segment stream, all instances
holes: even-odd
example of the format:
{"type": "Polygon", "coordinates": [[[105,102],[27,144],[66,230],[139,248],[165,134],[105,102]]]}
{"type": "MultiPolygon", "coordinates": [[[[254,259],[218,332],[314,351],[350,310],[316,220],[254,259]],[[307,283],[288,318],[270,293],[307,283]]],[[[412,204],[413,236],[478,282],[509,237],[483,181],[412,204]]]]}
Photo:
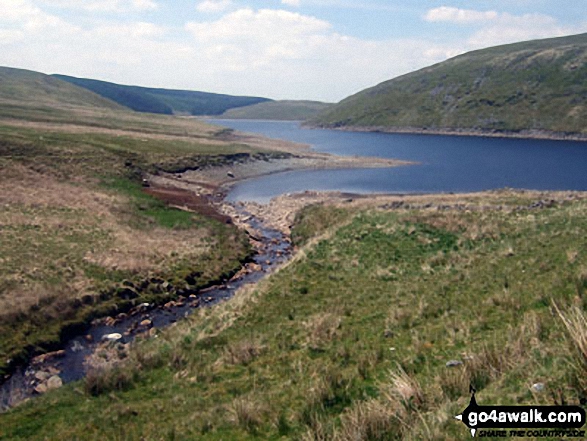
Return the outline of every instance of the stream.
{"type": "Polygon", "coordinates": [[[259,239],[250,238],[257,251],[253,257],[253,263],[246,266],[250,269],[243,275],[237,275],[227,283],[202,290],[197,294],[158,306],[143,304],[136,307],[128,313],[95,321],[84,333],[69,340],[61,350],[34,358],[29,365],[18,368],[0,387],[0,411],[4,411],[29,398],[37,396],[45,391],[48,383],[53,382],[51,387],[83,379],[87,371],[86,360],[100,348],[106,339],[124,344],[132,342],[137,336],[147,334],[153,329],[163,329],[189,315],[201,307],[214,305],[231,298],[240,287],[249,284],[254,284],[275,268],[288,260],[292,253],[292,247],[288,237],[282,232],[266,227],[261,219],[254,217],[238,204],[235,208],[242,219],[246,219],[247,229],[258,232],[259,239]]]}

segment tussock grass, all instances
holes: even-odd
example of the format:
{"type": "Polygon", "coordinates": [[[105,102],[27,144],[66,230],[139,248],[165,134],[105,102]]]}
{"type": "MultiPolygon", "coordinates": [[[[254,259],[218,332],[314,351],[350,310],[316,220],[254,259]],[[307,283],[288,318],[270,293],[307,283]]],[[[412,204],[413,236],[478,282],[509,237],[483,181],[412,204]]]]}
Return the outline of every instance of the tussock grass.
{"type": "Polygon", "coordinates": [[[108,392],[117,391],[123,391],[129,388],[136,381],[137,373],[134,369],[130,369],[126,366],[122,365],[115,366],[105,363],[100,365],[94,366],[89,369],[84,380],[84,389],[86,393],[93,396],[97,396],[108,392]]]}
{"type": "Polygon", "coordinates": [[[231,364],[246,365],[263,353],[264,347],[261,343],[252,339],[245,339],[238,342],[232,343],[226,347],[225,358],[227,363],[231,364]]]}
{"type": "Polygon", "coordinates": [[[162,302],[170,295],[144,282],[156,278],[165,280],[173,286],[184,287],[189,273],[201,274],[194,288],[208,284],[236,271],[249,252],[246,236],[234,228],[196,214],[169,207],[142,191],[140,180],[143,173],[220,163],[227,155],[257,151],[247,146],[237,146],[215,138],[215,129],[196,121],[119,113],[120,119],[109,129],[103,119],[106,115],[97,110],[74,108],[78,116],[66,122],[56,113],[56,122],[49,124],[31,120],[34,109],[4,120],[0,114],[0,207],[0,334],[0,375],[12,361],[19,362],[31,354],[57,347],[65,328],[87,322],[97,316],[111,314],[131,306],[132,302],[117,295],[117,289],[123,282],[130,283],[139,296],[133,301],[162,302]],[[115,132],[113,127],[125,127],[123,132],[115,132]]]}
{"type": "Polygon", "coordinates": [[[342,320],[340,316],[332,313],[324,313],[322,314],[317,314],[309,318],[306,324],[308,331],[308,344],[311,349],[319,350],[335,338],[341,325],[342,320]]]}
{"type": "Polygon", "coordinates": [[[234,423],[249,432],[253,432],[263,422],[265,411],[262,405],[257,402],[252,400],[249,398],[236,398],[229,408],[230,417],[234,423]]]}
{"type": "MultiPolygon", "coordinates": [[[[587,371],[587,318],[583,310],[575,306],[569,308],[566,312],[562,312],[554,302],[554,307],[567,332],[573,351],[575,362],[574,364],[579,378],[584,378],[587,371]]],[[[587,381],[583,380],[581,383],[587,386],[587,381]]]]}
{"type": "Polygon", "coordinates": [[[587,263],[584,234],[587,205],[583,199],[558,194],[560,205],[540,210],[517,209],[549,196],[543,194],[502,192],[467,196],[469,207],[502,206],[506,208],[462,211],[463,220],[457,222],[452,211],[420,208],[393,210],[354,207],[319,240],[308,239],[301,254],[256,289],[247,288],[230,302],[210,310],[204,310],[154,339],[136,345],[129,355],[129,367],[137,372],[130,387],[87,397],[83,404],[70,386],[0,417],[7,439],[46,439],[65,433],[80,437],[91,422],[103,439],[121,437],[120,415],[100,412],[111,400],[124,402],[139,413],[123,425],[127,439],[166,438],[173,427],[176,436],[188,439],[409,439],[462,439],[468,432],[454,417],[469,404],[469,385],[476,387],[479,404],[530,404],[578,403],[585,393],[583,357],[570,331],[584,328],[583,310],[582,275],[587,263]],[[531,388],[535,383],[545,384],[542,393],[531,388]],[[32,413],[39,415],[34,424],[27,419],[32,413]],[[448,361],[457,361],[463,364],[447,368],[448,361]],[[58,416],[71,415],[65,425],[58,416]],[[571,263],[567,250],[576,250],[571,263]],[[551,305],[554,300],[561,314],[551,305]]]}

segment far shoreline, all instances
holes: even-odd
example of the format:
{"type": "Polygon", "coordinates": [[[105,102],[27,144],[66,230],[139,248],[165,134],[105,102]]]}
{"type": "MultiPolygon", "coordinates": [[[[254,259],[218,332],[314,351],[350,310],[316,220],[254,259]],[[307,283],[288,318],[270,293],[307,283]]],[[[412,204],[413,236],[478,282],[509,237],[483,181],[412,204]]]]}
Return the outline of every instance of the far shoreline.
{"type": "Polygon", "coordinates": [[[421,135],[489,138],[517,139],[530,140],[545,140],[579,142],[587,142],[587,134],[556,132],[537,130],[507,131],[501,131],[477,129],[424,128],[410,127],[363,126],[338,126],[318,125],[310,123],[302,122],[301,126],[306,129],[319,130],[333,130],[347,132],[370,133],[404,134],[421,135]]]}

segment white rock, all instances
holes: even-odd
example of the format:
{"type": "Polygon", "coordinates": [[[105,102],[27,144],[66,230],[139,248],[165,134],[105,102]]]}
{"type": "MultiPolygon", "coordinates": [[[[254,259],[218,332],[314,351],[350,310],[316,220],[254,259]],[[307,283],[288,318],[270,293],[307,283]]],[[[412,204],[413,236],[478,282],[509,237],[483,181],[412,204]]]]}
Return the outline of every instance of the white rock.
{"type": "Polygon", "coordinates": [[[531,390],[538,393],[544,391],[545,387],[544,383],[536,383],[531,386],[531,390]]]}
{"type": "Polygon", "coordinates": [[[102,341],[111,341],[109,342],[117,341],[121,339],[122,339],[122,335],[119,333],[113,333],[111,334],[107,334],[103,336],[102,337],[102,341]]]}

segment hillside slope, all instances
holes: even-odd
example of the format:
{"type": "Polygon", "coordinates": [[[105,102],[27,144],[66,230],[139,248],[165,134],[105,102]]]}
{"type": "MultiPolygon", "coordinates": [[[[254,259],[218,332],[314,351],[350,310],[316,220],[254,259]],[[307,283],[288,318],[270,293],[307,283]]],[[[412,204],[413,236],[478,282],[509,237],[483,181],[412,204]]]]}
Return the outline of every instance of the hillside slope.
{"type": "Polygon", "coordinates": [[[282,101],[271,101],[259,103],[249,106],[231,109],[222,114],[222,118],[235,119],[275,120],[283,120],[302,121],[316,116],[321,112],[331,107],[331,104],[314,101],[298,101],[284,100],[282,101]]]}
{"type": "MultiPolygon", "coordinates": [[[[205,202],[208,186],[196,193],[162,193],[155,182],[144,192],[142,178],[192,169],[211,169],[242,162],[285,157],[269,141],[255,147],[250,136],[244,141],[223,129],[195,119],[134,112],[85,89],[44,74],[11,68],[0,68],[0,239],[0,410],[7,401],[2,385],[7,375],[36,355],[58,349],[74,333],[96,318],[127,310],[135,304],[166,302],[183,294],[191,282],[195,291],[224,279],[239,270],[250,252],[247,236],[205,202]],[[167,205],[171,197],[181,200],[181,207],[190,205],[189,212],[167,205]],[[167,285],[165,289],[154,288],[153,278],[167,285]],[[119,296],[122,283],[133,291],[119,296]]],[[[6,439],[0,428],[0,439],[6,439]]]]}
{"type": "Polygon", "coordinates": [[[477,390],[479,401],[493,405],[551,405],[562,402],[575,405],[586,395],[587,375],[585,342],[587,293],[586,254],[587,203],[585,195],[501,192],[468,195],[416,196],[341,203],[337,205],[312,205],[299,214],[293,228],[293,241],[303,249],[296,259],[256,287],[239,293],[234,299],[190,317],[149,340],[138,341],[118,368],[97,368],[83,382],[69,385],[0,415],[0,439],[18,441],[57,439],[112,440],[366,440],[471,440],[467,427],[453,418],[469,405],[471,385],[477,390]]]}
{"type": "Polygon", "coordinates": [[[133,110],[143,112],[165,114],[212,115],[219,115],[231,108],[246,106],[269,100],[267,98],[236,96],[193,91],[162,89],[122,85],[97,80],[77,78],[63,75],[54,75],[54,77],[87,89],[133,110]]]}
{"type": "Polygon", "coordinates": [[[57,108],[76,106],[101,108],[106,109],[122,109],[119,105],[92,92],[48,75],[32,71],[5,67],[0,67],[0,101],[4,102],[33,103],[35,107],[46,106],[57,108]]]}
{"type": "Polygon", "coordinates": [[[468,130],[486,132],[511,132],[530,131],[587,134],[587,34],[512,44],[471,52],[380,84],[348,98],[313,120],[313,124],[324,127],[368,128],[394,131],[399,129],[442,131],[468,130]]]}

